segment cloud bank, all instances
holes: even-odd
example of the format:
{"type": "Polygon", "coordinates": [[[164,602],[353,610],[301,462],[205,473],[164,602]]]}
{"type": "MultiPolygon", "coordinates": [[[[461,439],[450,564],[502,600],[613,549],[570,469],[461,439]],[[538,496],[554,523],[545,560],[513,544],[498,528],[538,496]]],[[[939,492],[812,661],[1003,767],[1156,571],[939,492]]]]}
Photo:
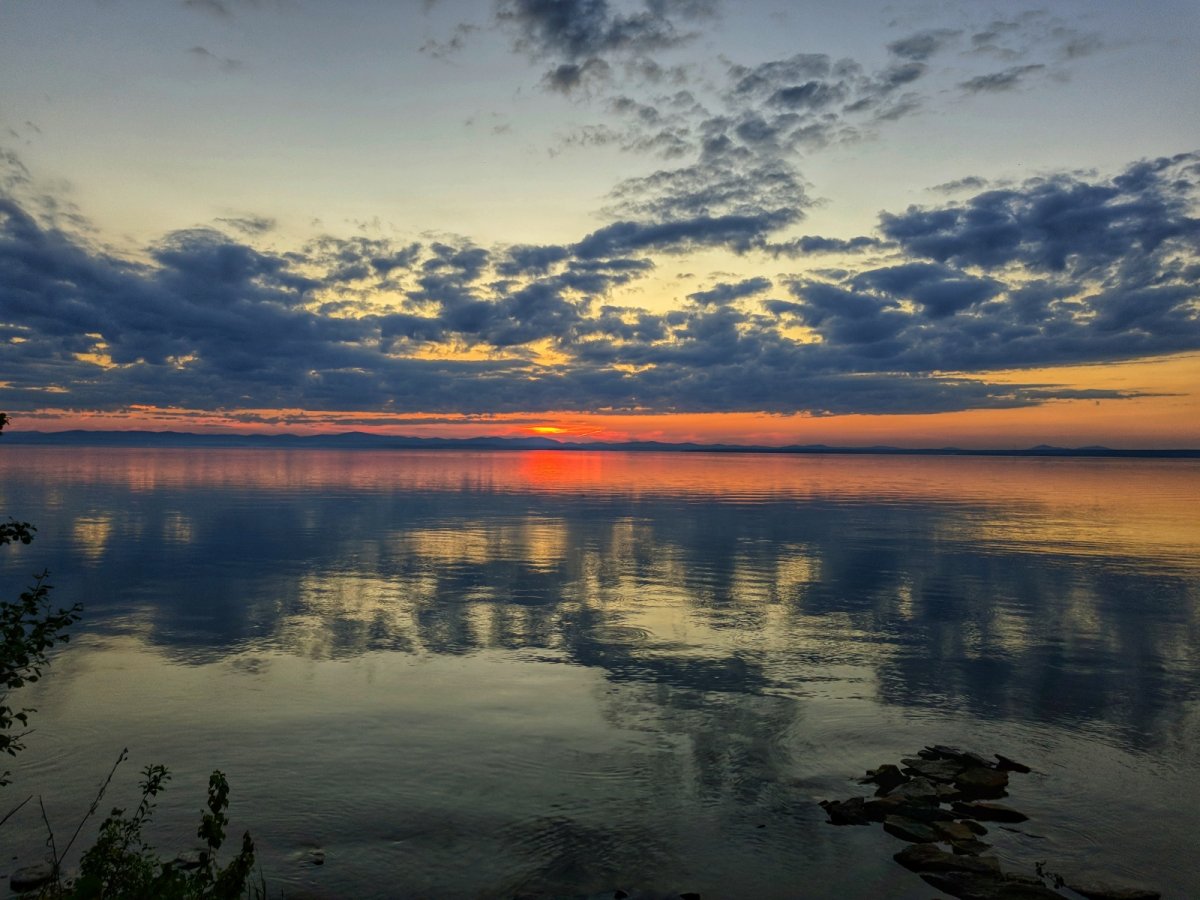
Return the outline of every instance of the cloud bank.
{"type": "MultiPolygon", "coordinates": [[[[1139,161],[1111,178],[1063,172],[949,201],[880,214],[876,233],[846,240],[785,235],[803,217],[807,200],[785,173],[752,189],[733,177],[705,196],[699,174],[669,174],[619,198],[627,215],[563,245],[478,246],[467,240],[398,242],[369,237],[326,237],[288,251],[265,251],[249,242],[272,224],[253,215],[226,219],[227,231],[200,227],[166,234],[135,260],[96,245],[72,213],[35,194],[14,156],[8,159],[0,214],[0,404],[12,411],[44,409],[117,410],[136,405],[221,410],[278,409],[462,414],[555,411],[842,413],[918,413],[1037,405],[1055,399],[1123,397],[1122,392],[1069,390],[1052,385],[991,383],[977,374],[1002,369],[1095,363],[1200,349],[1199,154],[1139,161]],[[619,302],[666,255],[707,247],[727,249],[767,264],[817,253],[842,252],[842,268],[699,284],[665,313],[619,302]]],[[[753,90],[771,97],[778,89],[778,77],[747,72],[753,90]]],[[[935,51],[920,43],[904,51],[911,57],[935,51]]],[[[796,62],[832,73],[833,62],[796,62]]]]}

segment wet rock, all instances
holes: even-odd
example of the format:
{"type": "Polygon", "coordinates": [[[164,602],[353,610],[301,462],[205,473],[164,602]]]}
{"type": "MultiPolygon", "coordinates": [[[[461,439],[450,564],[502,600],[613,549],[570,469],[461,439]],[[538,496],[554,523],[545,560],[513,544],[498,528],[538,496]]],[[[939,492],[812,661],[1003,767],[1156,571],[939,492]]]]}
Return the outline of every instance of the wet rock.
{"type": "Polygon", "coordinates": [[[325,862],[325,851],[318,849],[312,849],[302,859],[303,864],[314,866],[322,866],[325,862]]]}
{"type": "Polygon", "coordinates": [[[967,841],[974,840],[977,833],[964,822],[951,820],[935,823],[934,827],[944,841],[967,841]]]}
{"type": "Polygon", "coordinates": [[[1007,772],[976,766],[964,770],[955,777],[954,783],[964,794],[993,797],[1003,796],[1005,789],[1009,782],[1009,777],[1007,772]]]}
{"type": "Polygon", "coordinates": [[[962,840],[954,840],[950,842],[953,852],[956,854],[977,856],[987,851],[991,845],[974,838],[962,840]]]}
{"type": "Polygon", "coordinates": [[[1018,822],[1027,821],[1028,817],[1019,811],[999,803],[981,802],[954,802],[951,806],[954,813],[961,817],[985,821],[1008,822],[1018,822]]]}
{"type": "Polygon", "coordinates": [[[960,749],[951,747],[944,745],[936,744],[926,746],[923,751],[919,751],[918,755],[930,759],[952,759],[957,758],[963,754],[960,749]]]}
{"type": "Polygon", "coordinates": [[[951,784],[944,784],[940,783],[935,785],[938,796],[939,803],[948,803],[962,798],[962,792],[957,788],[951,784]]]}
{"type": "Polygon", "coordinates": [[[205,850],[198,848],[193,848],[179,853],[169,864],[173,869],[188,870],[193,870],[199,868],[204,864],[207,854],[205,850]]]}
{"type": "Polygon", "coordinates": [[[902,797],[884,797],[866,800],[864,808],[868,816],[874,821],[882,822],[889,815],[895,815],[904,814],[909,808],[910,804],[902,797]]]}
{"type": "Polygon", "coordinates": [[[935,843],[942,839],[939,834],[932,826],[901,816],[888,816],[884,821],[883,826],[884,830],[896,837],[915,843],[935,843]]]}
{"type": "Polygon", "coordinates": [[[1026,774],[1032,772],[1031,767],[1000,754],[994,754],[997,761],[997,768],[1003,771],[1009,771],[1026,774]]]}
{"type": "Polygon", "coordinates": [[[961,819],[961,824],[977,835],[981,836],[988,833],[988,829],[981,823],[973,819],[967,818],[961,819]]]}
{"type": "Polygon", "coordinates": [[[888,792],[886,796],[890,798],[900,798],[910,803],[936,805],[940,802],[937,790],[933,783],[927,779],[920,777],[916,777],[888,792]]]}
{"type": "Polygon", "coordinates": [[[904,758],[902,763],[910,773],[924,777],[934,782],[953,782],[955,778],[964,768],[963,763],[953,760],[945,759],[929,760],[918,758],[904,758]]]}
{"type": "Polygon", "coordinates": [[[959,871],[941,872],[920,872],[921,877],[932,886],[961,900],[1062,900],[1062,896],[1039,883],[1035,884],[1006,877],[997,872],[988,874],[959,871]]]}
{"type": "Polygon", "coordinates": [[[54,867],[49,863],[42,862],[21,868],[12,873],[10,877],[10,887],[12,891],[19,893],[34,891],[54,881],[54,867]]]}
{"type": "Polygon", "coordinates": [[[879,787],[881,793],[885,794],[894,788],[908,781],[908,776],[902,773],[898,766],[891,764],[885,764],[875,769],[867,770],[865,777],[859,780],[859,784],[874,783],[879,787]]]}
{"type": "Polygon", "coordinates": [[[1067,887],[1090,900],[1160,900],[1161,894],[1156,891],[1138,887],[1117,885],[1085,879],[1072,879],[1065,882],[1067,887]]]}
{"type": "Polygon", "coordinates": [[[867,825],[879,817],[869,814],[865,806],[865,797],[855,797],[844,801],[821,801],[819,804],[825,811],[831,824],[838,825],[867,825]]]}
{"type": "Polygon", "coordinates": [[[896,862],[909,869],[918,873],[933,872],[960,872],[980,874],[998,875],[1000,870],[999,861],[994,857],[961,856],[945,852],[932,844],[923,843],[910,845],[892,856],[896,862]]]}
{"type": "Polygon", "coordinates": [[[969,751],[965,751],[943,745],[926,746],[925,752],[917,754],[928,759],[935,760],[939,759],[956,761],[968,765],[986,768],[992,768],[996,765],[979,754],[969,751]]]}

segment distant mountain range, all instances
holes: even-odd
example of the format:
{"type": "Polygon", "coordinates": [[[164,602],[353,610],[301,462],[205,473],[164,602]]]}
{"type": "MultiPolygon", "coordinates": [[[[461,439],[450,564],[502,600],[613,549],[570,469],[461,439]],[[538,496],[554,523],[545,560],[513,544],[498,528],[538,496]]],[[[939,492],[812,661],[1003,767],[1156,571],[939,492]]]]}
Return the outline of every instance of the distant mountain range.
{"type": "Polygon", "coordinates": [[[0,445],[35,445],[124,447],[266,448],[404,450],[408,449],[618,451],[927,456],[932,455],[1034,457],[1193,458],[1200,458],[1200,449],[1116,449],[1100,446],[1069,448],[1040,445],[1025,449],[902,448],[882,445],[863,447],[832,446],[821,444],[777,446],[727,444],[671,443],[652,441],[602,442],[566,442],[544,437],[513,438],[497,437],[477,437],[461,439],[394,436],[357,432],[322,435],[292,435],[203,434],[167,431],[102,431],[76,430],[57,432],[19,431],[5,434],[0,445]]]}

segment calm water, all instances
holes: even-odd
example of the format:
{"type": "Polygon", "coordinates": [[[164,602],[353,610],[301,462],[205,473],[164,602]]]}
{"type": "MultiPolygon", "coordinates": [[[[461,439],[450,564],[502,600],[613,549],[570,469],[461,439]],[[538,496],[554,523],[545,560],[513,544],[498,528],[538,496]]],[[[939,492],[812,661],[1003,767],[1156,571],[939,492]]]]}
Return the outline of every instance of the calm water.
{"type": "MultiPolygon", "coordinates": [[[[40,708],[4,804],[41,791],[60,842],[69,834],[122,746],[131,754],[103,805],[133,805],[137,769],[154,761],[174,771],[152,835],[160,848],[191,846],[209,770],[220,766],[232,784],[233,831],[252,829],[268,883],[292,896],[509,896],[518,892],[588,892],[617,886],[700,891],[705,897],[930,897],[930,888],[889,860],[899,843],[877,828],[832,828],[815,801],[854,793],[848,778],[935,741],[1003,752],[1033,764],[1036,774],[1014,780],[1011,802],[1033,817],[1022,833],[992,830],[1001,857],[1068,871],[1091,870],[1148,883],[1175,897],[1200,896],[1194,851],[1200,815],[1200,465],[1193,462],[720,455],[57,449],[0,447],[0,513],[35,522],[39,540],[0,555],[6,597],[35,569],[51,568],[58,602],[86,604],[75,638],[24,702],[40,708]],[[324,867],[305,865],[311,848],[327,853],[324,867]]],[[[39,814],[27,807],[0,831],[2,858],[37,859],[44,838],[39,814]]]]}

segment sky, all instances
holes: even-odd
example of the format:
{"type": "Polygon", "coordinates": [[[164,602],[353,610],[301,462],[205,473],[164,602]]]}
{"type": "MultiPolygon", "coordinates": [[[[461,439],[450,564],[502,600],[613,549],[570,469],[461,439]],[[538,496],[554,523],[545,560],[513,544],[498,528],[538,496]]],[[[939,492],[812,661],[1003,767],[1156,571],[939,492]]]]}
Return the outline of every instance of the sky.
{"type": "Polygon", "coordinates": [[[0,0],[0,405],[18,427],[311,433],[356,430],[431,436],[548,434],[591,439],[989,447],[1033,446],[1200,447],[1200,9],[1194,1],[1021,3],[713,0],[0,0]]]}

